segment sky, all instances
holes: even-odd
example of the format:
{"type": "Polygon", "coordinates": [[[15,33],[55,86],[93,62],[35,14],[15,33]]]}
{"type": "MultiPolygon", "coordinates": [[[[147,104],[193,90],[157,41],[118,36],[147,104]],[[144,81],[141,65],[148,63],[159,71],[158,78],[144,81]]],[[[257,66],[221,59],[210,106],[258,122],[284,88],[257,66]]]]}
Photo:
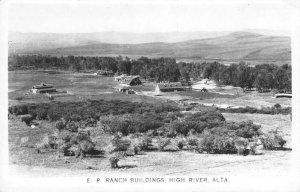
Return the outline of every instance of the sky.
{"type": "Polygon", "coordinates": [[[10,31],[29,32],[77,33],[110,31],[129,32],[143,33],[156,32],[180,32],[203,31],[231,31],[247,29],[261,29],[285,31],[289,31],[291,26],[291,13],[290,6],[282,1],[275,3],[257,3],[260,1],[243,1],[243,3],[215,3],[198,3],[190,1],[177,1],[177,3],[167,2],[145,3],[145,1],[140,1],[144,3],[133,2],[116,3],[86,4],[82,3],[48,4],[28,4],[14,3],[9,5],[8,14],[8,26],[10,31]]]}

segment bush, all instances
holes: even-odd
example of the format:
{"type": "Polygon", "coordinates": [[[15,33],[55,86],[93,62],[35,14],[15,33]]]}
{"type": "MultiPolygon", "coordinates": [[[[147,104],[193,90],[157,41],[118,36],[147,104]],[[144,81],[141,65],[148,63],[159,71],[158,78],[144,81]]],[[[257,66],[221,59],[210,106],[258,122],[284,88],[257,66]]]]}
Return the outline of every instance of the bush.
{"type": "Polygon", "coordinates": [[[278,103],[277,102],[274,106],[274,108],[279,109],[281,109],[281,105],[278,103]]]}
{"type": "Polygon", "coordinates": [[[48,113],[46,109],[40,109],[36,111],[35,114],[37,119],[40,120],[46,120],[47,119],[47,115],[48,113]]]}
{"type": "Polygon", "coordinates": [[[26,115],[26,116],[21,117],[21,121],[26,123],[26,124],[28,127],[33,119],[34,121],[34,117],[30,115],[26,115]]]}
{"type": "Polygon", "coordinates": [[[204,111],[200,112],[188,115],[185,119],[187,121],[197,121],[195,122],[202,121],[207,122],[216,121],[220,122],[225,121],[225,119],[223,115],[219,112],[215,111],[204,111]]]}
{"type": "Polygon", "coordinates": [[[261,139],[264,149],[271,150],[283,149],[284,145],[286,144],[286,140],[280,135],[279,135],[277,131],[266,134],[261,138],[261,139]]]}
{"type": "Polygon", "coordinates": [[[188,136],[187,139],[187,145],[192,146],[198,146],[199,144],[199,139],[195,136],[188,136]]]}
{"type": "Polygon", "coordinates": [[[237,150],[237,153],[240,155],[248,155],[246,154],[250,152],[246,150],[248,149],[247,148],[249,144],[248,140],[244,138],[237,138],[234,142],[235,146],[237,150]]]}
{"type": "Polygon", "coordinates": [[[19,115],[23,115],[28,114],[28,109],[27,105],[20,105],[16,106],[13,106],[9,107],[9,112],[10,114],[19,115]]]}
{"type": "Polygon", "coordinates": [[[71,132],[77,132],[79,128],[79,123],[72,121],[70,123],[69,121],[66,125],[66,129],[70,131],[71,132]]]}
{"type": "Polygon", "coordinates": [[[234,143],[234,138],[230,136],[226,135],[217,135],[210,132],[207,132],[201,135],[198,143],[198,151],[205,151],[208,153],[216,153],[220,154],[224,153],[227,154],[231,154],[236,153],[237,150],[236,149],[234,143]]]}
{"type": "MultiPolygon", "coordinates": [[[[131,102],[127,101],[111,100],[107,101],[101,100],[86,100],[88,101],[74,102],[61,102],[53,101],[50,103],[39,103],[19,105],[15,106],[9,107],[9,113],[17,115],[28,114],[29,111],[31,115],[32,114],[38,114],[38,110],[44,113],[46,111],[47,115],[47,119],[51,121],[56,121],[63,117],[68,118],[72,121],[86,120],[90,118],[93,118],[98,120],[100,116],[106,115],[110,114],[119,115],[123,114],[124,112],[132,114],[140,114],[149,113],[156,114],[156,118],[161,115],[156,113],[178,112],[179,108],[169,105],[154,104],[131,102]]],[[[155,123],[159,122],[164,119],[164,117],[160,120],[155,123]]]]}
{"type": "Polygon", "coordinates": [[[218,110],[222,112],[237,113],[250,113],[267,114],[282,114],[286,115],[290,113],[291,111],[291,107],[288,107],[282,108],[280,104],[276,103],[273,107],[261,107],[261,109],[259,109],[247,106],[244,109],[243,107],[237,108],[232,108],[226,109],[222,108],[218,108],[218,110]]]}
{"type": "Polygon", "coordinates": [[[117,132],[119,133],[116,133],[113,137],[111,141],[112,146],[114,147],[113,151],[115,152],[116,151],[127,151],[129,148],[131,144],[131,141],[129,139],[123,138],[121,137],[123,136],[121,132],[117,132]]]}
{"type": "Polygon", "coordinates": [[[152,141],[152,139],[150,137],[146,136],[141,136],[139,137],[138,137],[133,140],[132,141],[132,145],[142,151],[148,150],[150,145],[151,145],[152,141]]]}
{"type": "Polygon", "coordinates": [[[245,138],[251,138],[257,136],[259,136],[263,133],[260,130],[261,126],[260,125],[256,125],[251,121],[244,121],[240,123],[239,124],[239,128],[236,133],[237,136],[245,138]]]}
{"type": "Polygon", "coordinates": [[[164,151],[164,149],[167,145],[171,143],[171,139],[169,138],[164,138],[160,137],[158,140],[158,150],[160,151],[164,151]]]}
{"type": "Polygon", "coordinates": [[[59,121],[56,121],[55,126],[58,130],[61,130],[66,128],[66,124],[61,120],[57,120],[59,121]]]}
{"type": "Polygon", "coordinates": [[[182,150],[185,144],[185,141],[183,140],[179,140],[177,145],[180,150],[182,150]]]}

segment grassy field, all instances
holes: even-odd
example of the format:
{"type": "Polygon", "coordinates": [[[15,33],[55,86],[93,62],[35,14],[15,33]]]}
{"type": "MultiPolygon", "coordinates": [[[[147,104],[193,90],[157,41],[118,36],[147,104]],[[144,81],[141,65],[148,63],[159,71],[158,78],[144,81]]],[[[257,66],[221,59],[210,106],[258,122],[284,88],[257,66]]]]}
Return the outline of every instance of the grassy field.
{"type": "MultiPolygon", "coordinates": [[[[116,92],[114,88],[118,83],[114,81],[114,77],[103,77],[87,78],[84,73],[80,73],[62,72],[56,74],[43,72],[19,71],[13,71],[8,74],[9,80],[9,91],[8,95],[9,101],[9,105],[14,105],[24,103],[46,102],[50,102],[48,97],[43,95],[35,94],[28,94],[33,85],[36,85],[42,83],[53,84],[55,88],[59,91],[69,91],[75,95],[64,97],[58,97],[54,99],[57,101],[81,101],[85,99],[103,99],[108,100],[117,99],[127,101],[139,102],[156,103],[163,102],[158,99],[152,97],[148,97],[143,95],[129,95],[116,92]]],[[[142,87],[149,90],[149,86],[142,87]]],[[[142,89],[137,87],[136,89],[142,89]]]]}
{"type": "Polygon", "coordinates": [[[239,93],[235,96],[219,97],[206,97],[206,99],[200,100],[199,99],[199,103],[206,104],[212,104],[223,105],[225,104],[231,106],[246,107],[246,106],[258,108],[265,107],[271,107],[278,103],[283,107],[291,107],[292,103],[290,98],[275,98],[273,93],[260,93],[254,92],[256,93],[239,93]]]}

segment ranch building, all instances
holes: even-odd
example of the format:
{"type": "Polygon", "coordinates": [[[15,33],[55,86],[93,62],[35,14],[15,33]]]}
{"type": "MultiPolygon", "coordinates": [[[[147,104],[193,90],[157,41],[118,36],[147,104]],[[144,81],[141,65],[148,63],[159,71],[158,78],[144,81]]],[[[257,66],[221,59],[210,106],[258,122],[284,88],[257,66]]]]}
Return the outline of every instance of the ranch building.
{"type": "Polygon", "coordinates": [[[184,86],[179,82],[175,82],[173,83],[158,83],[156,86],[156,87],[155,91],[157,92],[161,91],[162,92],[168,92],[179,91],[183,91],[187,88],[184,86]]]}
{"type": "Polygon", "coordinates": [[[97,71],[96,75],[105,76],[111,76],[109,77],[113,76],[114,76],[114,75],[113,71],[109,70],[110,71],[104,70],[100,70],[98,71],[97,71]]]}
{"type": "Polygon", "coordinates": [[[127,85],[132,86],[141,85],[142,83],[140,79],[140,76],[126,76],[122,81],[122,83],[127,85]]]}
{"type": "Polygon", "coordinates": [[[135,91],[131,89],[128,88],[130,87],[124,86],[118,85],[120,86],[115,87],[116,91],[117,91],[121,93],[131,94],[135,94],[135,91]]]}
{"type": "Polygon", "coordinates": [[[46,93],[51,93],[56,92],[56,89],[52,86],[54,85],[41,83],[40,85],[34,85],[31,90],[31,92],[36,94],[39,93],[41,94],[46,93]]]}

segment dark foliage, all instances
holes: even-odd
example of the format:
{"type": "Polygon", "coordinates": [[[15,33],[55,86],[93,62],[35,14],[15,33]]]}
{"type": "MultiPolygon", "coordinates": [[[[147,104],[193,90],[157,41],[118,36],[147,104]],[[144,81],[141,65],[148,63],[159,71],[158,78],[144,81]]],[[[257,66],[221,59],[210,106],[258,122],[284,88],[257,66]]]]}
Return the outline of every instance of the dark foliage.
{"type": "Polygon", "coordinates": [[[243,107],[237,108],[226,108],[228,109],[222,108],[218,108],[218,110],[222,112],[233,113],[246,113],[269,114],[273,114],[271,115],[278,114],[282,114],[287,115],[291,113],[291,107],[281,107],[280,104],[276,104],[272,107],[261,107],[260,109],[252,107],[246,106],[244,109],[243,107]]]}
{"type": "Polygon", "coordinates": [[[277,66],[272,64],[264,64],[251,67],[242,61],[238,64],[232,64],[228,67],[217,62],[190,63],[180,62],[178,64],[174,58],[151,58],[143,57],[136,59],[130,59],[127,57],[107,57],[73,56],[61,57],[41,55],[13,55],[8,58],[9,70],[28,69],[57,69],[78,71],[85,70],[109,70],[115,72],[135,75],[139,75],[144,78],[150,79],[154,79],[158,82],[165,81],[175,82],[179,80],[187,82],[192,78],[197,80],[201,77],[212,79],[220,83],[227,85],[239,86],[246,90],[247,89],[257,88],[260,91],[275,89],[282,91],[291,91],[291,79],[292,67],[286,64],[281,66],[277,66]]]}
{"type": "MultiPolygon", "coordinates": [[[[20,105],[9,107],[9,112],[16,115],[29,114],[40,119],[46,119],[52,121],[56,121],[64,117],[68,121],[72,121],[77,122],[83,120],[90,124],[95,124],[95,120],[99,120],[100,116],[109,114],[118,115],[123,114],[123,111],[134,114],[144,114],[147,116],[151,117],[151,116],[165,112],[172,112],[179,111],[179,108],[169,105],[163,105],[143,103],[132,102],[116,100],[107,101],[101,100],[87,100],[89,101],[75,102],[62,102],[40,103],[20,105]]],[[[158,123],[149,120],[145,116],[144,121],[149,121],[144,123],[144,125],[141,129],[149,130],[148,124],[152,127],[158,123]]],[[[162,121],[162,118],[158,119],[162,121]]]]}

